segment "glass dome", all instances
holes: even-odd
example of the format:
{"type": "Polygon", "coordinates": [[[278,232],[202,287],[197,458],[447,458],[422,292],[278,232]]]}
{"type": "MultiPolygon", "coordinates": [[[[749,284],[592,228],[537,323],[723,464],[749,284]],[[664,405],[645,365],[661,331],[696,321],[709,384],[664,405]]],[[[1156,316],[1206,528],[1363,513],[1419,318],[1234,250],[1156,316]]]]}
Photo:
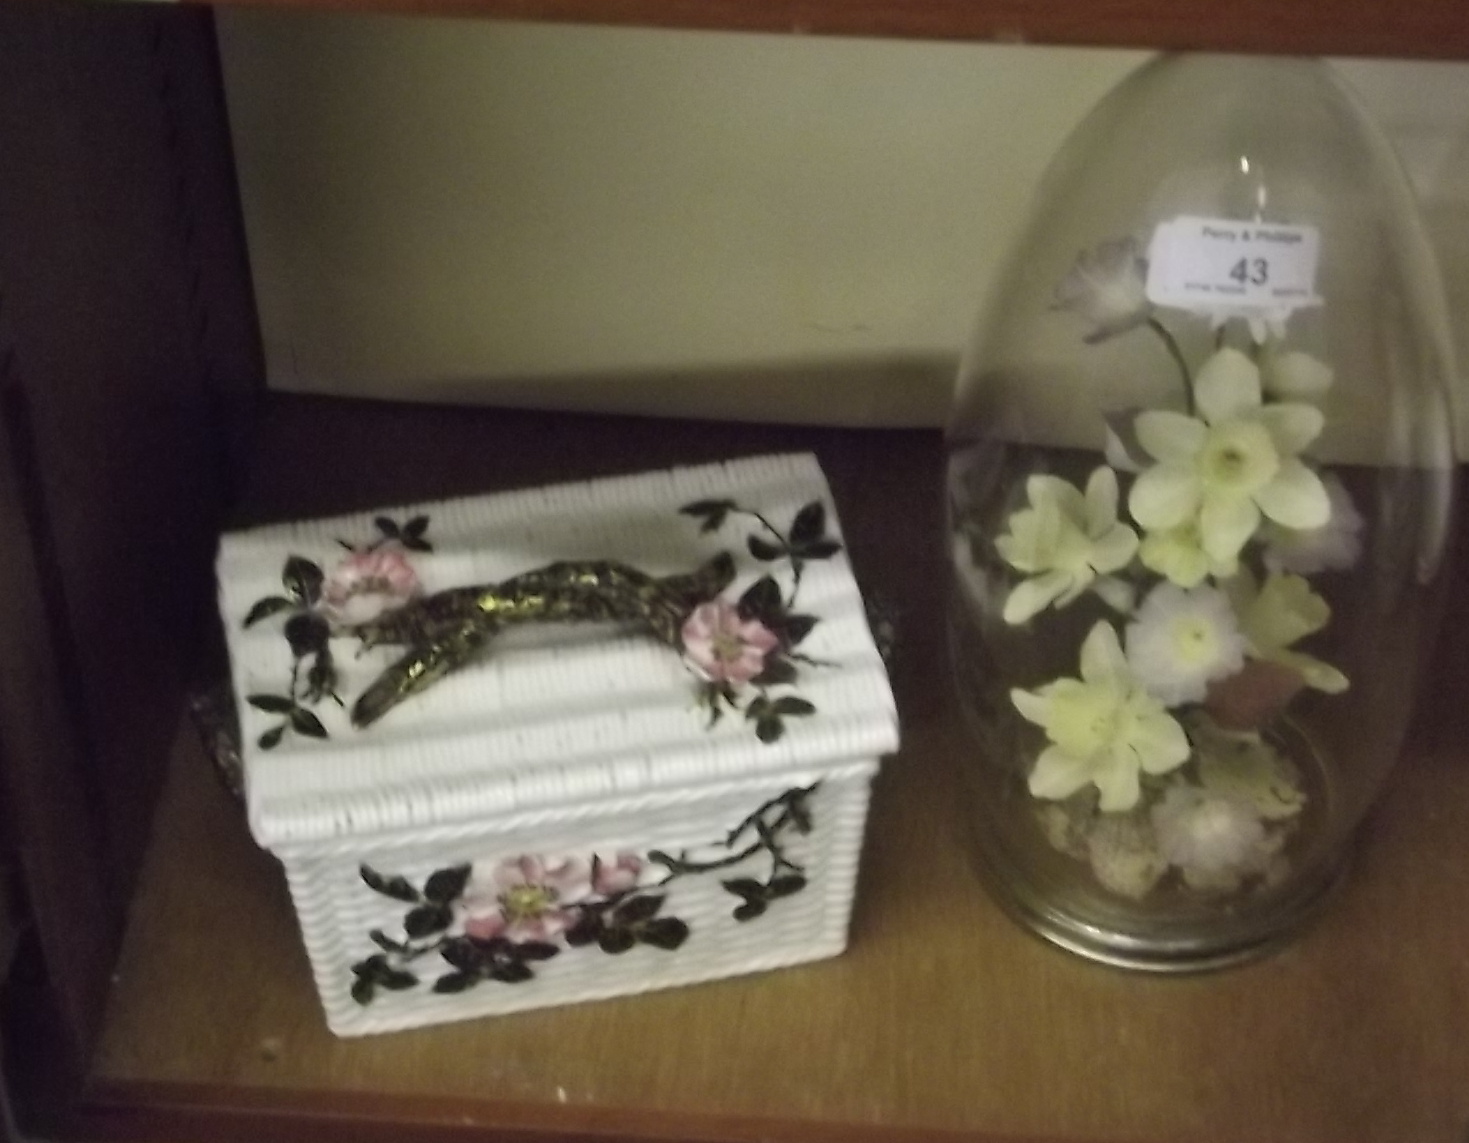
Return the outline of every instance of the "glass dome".
{"type": "Polygon", "coordinates": [[[1400,750],[1431,621],[1453,480],[1447,389],[1453,369],[1443,293],[1409,187],[1389,147],[1323,62],[1177,55],[1152,61],[1116,88],[1073,133],[1043,181],[1028,225],[980,320],[962,365],[948,452],[952,655],[958,690],[975,737],[967,768],[976,845],[993,889],[1010,911],[1060,945],[1109,962],[1156,969],[1207,967],[1261,952],[1292,932],[1322,898],[1400,750]]]}

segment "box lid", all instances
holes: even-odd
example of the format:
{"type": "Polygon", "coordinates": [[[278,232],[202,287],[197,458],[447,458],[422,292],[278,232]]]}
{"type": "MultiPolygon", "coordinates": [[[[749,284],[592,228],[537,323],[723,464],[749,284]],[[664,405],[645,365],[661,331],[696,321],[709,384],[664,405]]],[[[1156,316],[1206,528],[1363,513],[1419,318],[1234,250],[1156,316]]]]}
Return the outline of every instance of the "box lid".
{"type": "MultiPolygon", "coordinates": [[[[240,720],[251,829],[263,845],[276,846],[482,818],[497,813],[611,798],[888,753],[899,741],[892,694],[850,569],[829,488],[813,456],[783,455],[396,508],[230,533],[223,537],[216,566],[240,720]],[[373,682],[409,656],[421,667],[478,643],[473,659],[398,703],[363,728],[351,714],[373,682]],[[364,636],[408,636],[409,644],[363,647],[364,636]],[[442,591],[482,585],[486,590],[443,597],[442,591]],[[576,618],[613,613],[621,622],[576,618]],[[686,579],[703,566],[705,581],[686,579]]],[[[357,710],[363,718],[378,710],[370,700],[357,710]]]]}

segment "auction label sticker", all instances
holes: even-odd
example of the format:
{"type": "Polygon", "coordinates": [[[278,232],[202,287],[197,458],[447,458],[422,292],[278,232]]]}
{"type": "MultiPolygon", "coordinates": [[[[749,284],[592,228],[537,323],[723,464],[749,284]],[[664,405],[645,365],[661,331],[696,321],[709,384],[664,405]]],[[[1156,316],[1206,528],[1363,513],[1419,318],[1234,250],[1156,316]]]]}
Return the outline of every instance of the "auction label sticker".
{"type": "Polygon", "coordinates": [[[1314,290],[1320,241],[1317,227],[1182,216],[1157,226],[1149,246],[1146,297],[1155,305],[1192,309],[1251,307],[1292,309],[1322,304],[1314,290]]]}

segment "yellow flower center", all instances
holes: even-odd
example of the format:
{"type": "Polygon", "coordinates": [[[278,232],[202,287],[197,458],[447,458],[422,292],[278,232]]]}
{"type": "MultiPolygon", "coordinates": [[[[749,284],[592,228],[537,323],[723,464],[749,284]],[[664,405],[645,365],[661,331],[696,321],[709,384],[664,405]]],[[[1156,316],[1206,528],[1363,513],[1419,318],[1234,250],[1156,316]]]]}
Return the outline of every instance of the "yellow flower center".
{"type": "Polygon", "coordinates": [[[1242,495],[1249,495],[1268,484],[1279,470],[1280,458],[1268,431],[1260,424],[1249,421],[1233,421],[1211,428],[1203,450],[1199,456],[1199,472],[1205,483],[1212,489],[1242,495]]]}
{"type": "Polygon", "coordinates": [[[1191,664],[1212,662],[1219,654],[1217,634],[1215,627],[1199,616],[1180,616],[1171,623],[1170,632],[1178,658],[1182,661],[1191,664]]]}
{"type": "Polygon", "coordinates": [[[498,900],[506,917],[511,922],[536,918],[552,907],[558,898],[555,890],[543,885],[522,884],[511,887],[498,900]]]}
{"type": "Polygon", "coordinates": [[[736,634],[722,631],[714,635],[711,641],[711,651],[715,660],[722,663],[729,663],[738,661],[741,657],[745,646],[741,639],[736,634]]]}
{"type": "Polygon", "coordinates": [[[1125,728],[1124,720],[1129,717],[1124,694],[1107,685],[1081,684],[1053,700],[1048,732],[1051,738],[1068,753],[1078,757],[1091,757],[1114,742],[1125,728]]]}

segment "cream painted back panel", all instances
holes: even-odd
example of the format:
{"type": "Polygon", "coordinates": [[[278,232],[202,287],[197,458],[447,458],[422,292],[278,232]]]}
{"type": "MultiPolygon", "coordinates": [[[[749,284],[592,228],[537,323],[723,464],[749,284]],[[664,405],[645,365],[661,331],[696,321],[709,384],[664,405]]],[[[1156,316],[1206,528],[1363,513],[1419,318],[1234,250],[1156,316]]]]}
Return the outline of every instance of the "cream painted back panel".
{"type": "MultiPolygon", "coordinates": [[[[1095,100],[1146,56],[1110,51],[594,28],[221,9],[217,20],[270,384],[303,392],[857,424],[941,424],[948,410],[958,350],[1046,162],[1095,100]]],[[[1469,65],[1370,62],[1341,65],[1400,148],[1424,200],[1457,317],[1469,306],[1469,65]]],[[[1459,321],[1461,359],[1469,347],[1469,321],[1459,321]]]]}

